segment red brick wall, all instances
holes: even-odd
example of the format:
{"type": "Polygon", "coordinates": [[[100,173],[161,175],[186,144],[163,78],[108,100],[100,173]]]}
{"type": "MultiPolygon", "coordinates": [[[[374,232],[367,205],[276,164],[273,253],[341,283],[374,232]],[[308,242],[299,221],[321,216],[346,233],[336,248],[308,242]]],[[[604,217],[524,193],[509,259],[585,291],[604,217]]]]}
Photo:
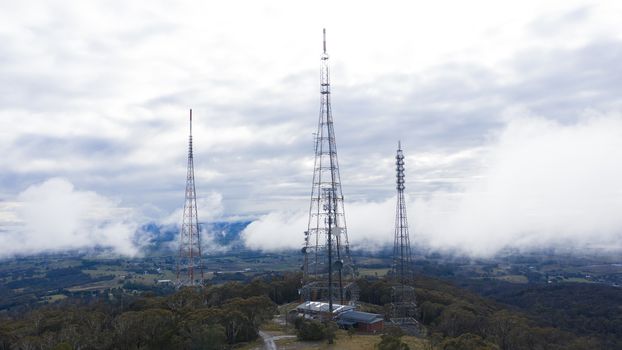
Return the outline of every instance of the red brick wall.
{"type": "Polygon", "coordinates": [[[359,323],[358,322],[357,327],[360,331],[369,332],[377,332],[383,330],[383,328],[384,322],[380,321],[371,324],[363,323],[359,323]]]}

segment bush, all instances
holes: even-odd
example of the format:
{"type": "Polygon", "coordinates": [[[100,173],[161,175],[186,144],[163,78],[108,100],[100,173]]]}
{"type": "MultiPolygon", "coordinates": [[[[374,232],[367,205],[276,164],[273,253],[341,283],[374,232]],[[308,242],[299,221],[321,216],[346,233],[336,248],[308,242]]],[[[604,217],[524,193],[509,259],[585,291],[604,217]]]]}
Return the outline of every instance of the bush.
{"type": "Polygon", "coordinates": [[[72,350],[72,346],[69,344],[65,342],[63,342],[58,344],[51,350],[72,350]]]}
{"type": "Polygon", "coordinates": [[[410,350],[409,346],[401,341],[401,336],[399,336],[388,334],[383,334],[381,337],[381,341],[375,346],[379,350],[410,350]]]}
{"type": "Polygon", "coordinates": [[[321,340],[325,339],[327,334],[326,328],[320,321],[314,320],[307,320],[302,318],[298,318],[295,323],[297,328],[297,335],[300,340],[314,341],[321,340]]]}
{"type": "Polygon", "coordinates": [[[498,348],[496,346],[486,341],[479,336],[474,334],[469,333],[465,333],[455,338],[447,338],[442,342],[441,347],[444,350],[494,350],[498,348]]]}

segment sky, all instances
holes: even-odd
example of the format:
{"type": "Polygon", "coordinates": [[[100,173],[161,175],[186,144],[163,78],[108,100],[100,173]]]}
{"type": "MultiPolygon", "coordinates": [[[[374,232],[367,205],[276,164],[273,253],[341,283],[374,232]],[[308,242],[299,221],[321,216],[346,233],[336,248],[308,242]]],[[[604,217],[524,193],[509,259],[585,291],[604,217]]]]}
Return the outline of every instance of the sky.
{"type": "Polygon", "coordinates": [[[140,251],[135,232],[145,222],[173,223],[183,204],[189,107],[193,109],[196,182],[202,221],[254,220],[242,235],[248,247],[269,251],[302,246],[310,193],[313,161],[313,139],[319,111],[319,72],[322,28],[326,28],[331,68],[333,113],[350,242],[357,247],[378,247],[392,242],[395,199],[393,156],[399,139],[406,155],[408,211],[413,244],[430,249],[456,251],[475,256],[492,255],[510,247],[525,250],[552,247],[622,250],[622,84],[622,4],[615,1],[434,1],[338,2],[244,1],[214,2],[182,1],[0,1],[0,245],[4,256],[104,246],[126,256],[140,251]]]}

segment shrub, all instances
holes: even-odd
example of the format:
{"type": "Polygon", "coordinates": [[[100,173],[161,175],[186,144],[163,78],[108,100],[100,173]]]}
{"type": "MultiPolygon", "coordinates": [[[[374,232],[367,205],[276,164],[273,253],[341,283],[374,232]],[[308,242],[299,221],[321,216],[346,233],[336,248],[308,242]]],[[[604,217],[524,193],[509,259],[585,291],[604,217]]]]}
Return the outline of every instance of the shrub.
{"type": "Polygon", "coordinates": [[[326,338],[326,328],[320,321],[314,320],[299,319],[300,321],[297,320],[297,335],[300,340],[304,340],[313,341],[321,340],[326,338]]]}

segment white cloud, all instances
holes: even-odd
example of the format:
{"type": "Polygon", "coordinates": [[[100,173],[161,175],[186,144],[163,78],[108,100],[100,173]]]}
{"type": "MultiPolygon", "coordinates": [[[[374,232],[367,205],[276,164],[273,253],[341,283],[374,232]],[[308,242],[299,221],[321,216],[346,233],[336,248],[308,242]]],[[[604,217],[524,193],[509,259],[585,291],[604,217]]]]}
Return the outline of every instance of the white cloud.
{"type": "MultiPolygon", "coordinates": [[[[616,250],[622,249],[622,161],[622,118],[618,115],[589,117],[585,121],[566,125],[535,117],[512,119],[502,133],[492,139],[485,154],[473,153],[482,157],[482,167],[472,174],[472,181],[466,182],[455,192],[436,192],[409,199],[408,205],[412,244],[439,250],[456,251],[464,254],[481,256],[492,255],[508,247],[526,250],[541,248],[588,248],[616,250]]],[[[369,248],[392,244],[395,197],[383,201],[345,203],[351,246],[369,248]]],[[[306,213],[273,212],[263,217],[249,226],[243,235],[250,247],[268,250],[301,247],[302,233],[306,226],[306,213]]],[[[408,176],[416,177],[418,169],[407,164],[408,176]]],[[[416,184],[409,184],[406,189],[416,193],[416,184]]],[[[439,166],[447,160],[440,159],[439,166]]]]}
{"type": "Polygon", "coordinates": [[[289,249],[301,248],[303,233],[306,229],[307,221],[306,215],[302,212],[273,212],[261,217],[257,220],[250,223],[242,233],[242,238],[248,248],[253,249],[271,251],[289,249]]]}
{"type": "MultiPolygon", "coordinates": [[[[222,217],[249,217],[291,208],[305,201],[311,179],[313,146],[310,138],[316,127],[318,107],[318,74],[322,27],[327,27],[333,89],[333,108],[344,190],[348,195],[352,241],[360,233],[362,239],[379,240],[381,229],[371,232],[372,222],[357,227],[356,212],[384,200],[393,181],[391,171],[382,172],[398,137],[418,155],[410,162],[419,169],[411,174],[415,198],[438,196],[439,191],[466,190],[466,186],[485,174],[473,172],[488,141],[484,136],[505,126],[504,110],[511,107],[525,108],[554,121],[581,121],[583,109],[619,110],[621,93],[619,56],[622,51],[622,6],[616,1],[569,0],[505,2],[482,0],[459,3],[444,0],[433,2],[391,1],[381,5],[371,1],[358,2],[355,17],[350,3],[331,3],[327,12],[321,2],[257,1],[198,3],[194,1],[156,2],[0,1],[0,200],[11,201],[25,188],[53,177],[65,178],[78,187],[116,198],[154,221],[180,207],[183,198],[187,139],[187,108],[194,108],[195,167],[198,194],[216,191],[222,195],[222,217]]],[[[210,219],[212,209],[200,212],[202,222],[210,219]]],[[[376,224],[391,225],[392,216],[376,224]]]]}
{"type": "Polygon", "coordinates": [[[535,117],[513,120],[501,134],[498,141],[490,147],[486,167],[475,181],[469,184],[458,194],[433,195],[415,203],[415,230],[419,239],[424,243],[438,249],[455,249],[478,255],[492,254],[506,247],[524,249],[564,247],[622,249],[622,185],[619,180],[622,174],[622,118],[616,115],[593,117],[575,124],[565,125],[535,117]]]}
{"type": "Polygon", "coordinates": [[[140,250],[133,241],[137,225],[132,221],[132,211],[126,208],[120,207],[118,203],[93,192],[76,190],[69,181],[59,178],[52,178],[40,184],[31,186],[19,194],[12,205],[5,205],[3,209],[9,212],[0,217],[13,219],[0,222],[8,230],[0,231],[0,244],[3,248],[0,257],[4,257],[16,255],[63,251],[76,249],[87,250],[97,247],[110,249],[120,255],[135,255],[140,250]]]}
{"type": "MultiPolygon", "coordinates": [[[[213,221],[221,218],[224,211],[224,207],[222,202],[223,198],[221,193],[216,192],[211,192],[204,196],[199,196],[197,199],[197,213],[200,224],[201,223],[213,221]]],[[[157,221],[159,221],[164,224],[172,224],[181,225],[181,221],[183,217],[183,197],[180,197],[180,202],[181,206],[176,209],[167,216],[157,221]]]]}

